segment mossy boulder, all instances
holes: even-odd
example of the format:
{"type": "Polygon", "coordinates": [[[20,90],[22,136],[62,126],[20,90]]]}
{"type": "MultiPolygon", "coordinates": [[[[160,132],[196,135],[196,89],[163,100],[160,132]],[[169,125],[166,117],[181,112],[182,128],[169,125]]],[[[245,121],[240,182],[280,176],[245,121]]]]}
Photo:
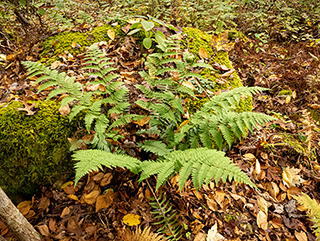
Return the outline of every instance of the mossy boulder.
{"type": "Polygon", "coordinates": [[[59,59],[59,54],[69,53],[73,55],[78,54],[84,52],[86,46],[90,46],[94,43],[104,41],[109,41],[110,39],[107,32],[111,29],[113,30],[116,36],[124,37],[125,35],[121,28],[121,24],[114,27],[106,23],[105,25],[93,28],[92,30],[85,33],[71,31],[67,32],[63,32],[52,36],[46,39],[41,45],[44,49],[40,55],[40,62],[45,62],[50,65],[50,64],[59,59]]]}
{"type": "MultiPolygon", "coordinates": [[[[212,36],[200,30],[193,28],[184,28],[183,31],[187,36],[188,39],[193,39],[188,44],[189,51],[198,56],[200,47],[206,50],[207,53],[210,60],[209,64],[213,66],[215,62],[228,68],[233,68],[229,56],[228,52],[222,51],[218,51],[216,54],[215,51],[211,46],[211,40],[212,36]]],[[[215,82],[219,77],[219,73],[211,71],[207,69],[201,72],[202,76],[206,78],[215,83],[215,87],[211,91],[216,93],[219,89],[224,90],[237,88],[243,86],[241,80],[235,71],[232,75],[232,78],[228,77],[226,84],[219,84],[215,82]]],[[[203,104],[209,100],[208,98],[203,98],[195,100],[186,99],[186,107],[191,113],[200,108],[203,104]]],[[[248,111],[252,111],[252,98],[246,98],[245,100],[241,100],[238,110],[239,112],[248,111]]]]}
{"type": "Polygon", "coordinates": [[[38,112],[31,116],[27,116],[25,112],[16,110],[24,105],[20,102],[12,102],[5,106],[0,107],[0,171],[0,185],[9,196],[13,196],[17,194],[32,194],[36,192],[41,184],[52,184],[63,175],[70,177],[74,172],[73,163],[69,149],[69,144],[67,138],[72,136],[77,129],[77,121],[69,123],[68,117],[63,117],[59,112],[59,103],[52,101],[43,102],[39,100],[36,105],[38,112]]]}

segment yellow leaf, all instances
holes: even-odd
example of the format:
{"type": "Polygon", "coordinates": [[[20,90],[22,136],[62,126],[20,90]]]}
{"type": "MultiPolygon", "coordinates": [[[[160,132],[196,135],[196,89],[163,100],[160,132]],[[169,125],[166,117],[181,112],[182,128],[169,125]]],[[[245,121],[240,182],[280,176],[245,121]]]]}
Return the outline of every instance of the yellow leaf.
{"type": "Polygon", "coordinates": [[[140,217],[139,215],[131,214],[127,214],[123,217],[122,221],[123,219],[124,224],[129,225],[127,226],[132,226],[139,225],[140,223],[140,217]]]}
{"type": "Polygon", "coordinates": [[[208,54],[204,48],[200,47],[199,50],[199,54],[200,58],[208,58],[208,54]]]}
{"type": "Polygon", "coordinates": [[[149,122],[151,118],[149,117],[151,116],[146,116],[148,117],[145,117],[139,121],[133,121],[133,123],[140,125],[138,126],[143,126],[149,122]]]}
{"type": "Polygon", "coordinates": [[[300,232],[295,231],[295,237],[296,237],[298,241],[308,241],[308,239],[306,233],[302,231],[300,232]]]}
{"type": "Polygon", "coordinates": [[[109,29],[107,33],[108,37],[113,40],[115,39],[115,32],[111,29],[109,29]]]}
{"type": "Polygon", "coordinates": [[[253,160],[257,158],[251,153],[247,153],[243,155],[244,158],[249,160],[253,160]]]}
{"type": "Polygon", "coordinates": [[[26,215],[30,210],[31,209],[32,201],[22,201],[24,202],[20,202],[17,206],[18,210],[23,214],[21,215],[26,215]]]}
{"type": "Polygon", "coordinates": [[[219,33],[219,35],[217,37],[213,35],[211,41],[213,47],[218,51],[223,51],[228,52],[233,49],[234,43],[227,43],[229,42],[228,37],[228,31],[223,32],[225,33],[219,33]]]}
{"type": "Polygon", "coordinates": [[[287,96],[285,101],[287,105],[291,100],[291,96],[287,96]]]}

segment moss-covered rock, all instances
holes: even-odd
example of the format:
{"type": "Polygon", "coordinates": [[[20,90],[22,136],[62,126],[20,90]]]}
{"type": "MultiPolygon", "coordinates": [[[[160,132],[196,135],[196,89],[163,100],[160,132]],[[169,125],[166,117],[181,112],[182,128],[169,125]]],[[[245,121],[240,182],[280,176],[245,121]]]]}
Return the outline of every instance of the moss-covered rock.
{"type": "Polygon", "coordinates": [[[114,27],[106,23],[105,25],[98,27],[93,28],[91,32],[82,33],[80,32],[72,32],[74,31],[67,32],[63,32],[50,37],[42,43],[43,50],[40,56],[40,62],[45,62],[50,65],[53,62],[59,59],[59,55],[67,52],[73,55],[78,54],[84,52],[85,47],[92,45],[94,43],[102,41],[109,41],[110,39],[108,36],[108,30],[112,29],[115,33],[115,36],[125,37],[125,33],[121,30],[121,24],[114,27]],[[74,42],[77,46],[72,46],[74,42]]]}
{"type": "MultiPolygon", "coordinates": [[[[214,65],[214,61],[215,62],[228,68],[233,68],[231,62],[229,58],[228,52],[220,51],[219,50],[216,54],[214,49],[210,45],[212,36],[200,30],[193,28],[184,28],[183,31],[187,36],[189,40],[192,39],[192,41],[189,41],[188,44],[189,51],[198,56],[200,47],[206,50],[207,53],[210,60],[209,64],[214,65]]],[[[219,90],[219,89],[224,90],[237,88],[243,86],[241,80],[235,71],[232,75],[233,78],[227,77],[227,84],[220,84],[216,83],[216,79],[219,78],[219,73],[207,69],[202,72],[202,76],[215,83],[215,87],[211,91],[215,92],[219,90]]],[[[209,100],[208,98],[203,98],[196,100],[186,99],[186,107],[191,113],[195,111],[200,108],[203,104],[209,100]]],[[[239,108],[238,107],[239,112],[248,111],[252,111],[252,98],[248,98],[244,100],[241,100],[239,108]]],[[[185,48],[187,45],[185,42],[185,48]]]]}
{"type": "Polygon", "coordinates": [[[37,107],[39,110],[34,116],[28,116],[23,112],[16,109],[24,105],[20,102],[12,102],[7,106],[0,107],[0,171],[0,185],[9,196],[17,194],[31,194],[35,192],[40,184],[52,184],[63,175],[68,176],[72,175],[74,171],[69,144],[67,138],[72,136],[76,129],[77,121],[69,123],[68,117],[61,116],[59,112],[59,103],[52,101],[43,102],[38,100],[37,107]]]}

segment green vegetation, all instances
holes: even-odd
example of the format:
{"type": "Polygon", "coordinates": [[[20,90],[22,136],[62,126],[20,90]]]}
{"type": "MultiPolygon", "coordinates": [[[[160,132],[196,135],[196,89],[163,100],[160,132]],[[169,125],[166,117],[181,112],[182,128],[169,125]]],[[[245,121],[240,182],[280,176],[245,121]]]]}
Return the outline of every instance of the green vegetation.
{"type": "Polygon", "coordinates": [[[4,177],[0,179],[0,184],[2,188],[8,195],[23,194],[32,194],[36,191],[40,185],[52,184],[60,178],[69,178],[74,172],[72,167],[74,163],[71,159],[71,153],[69,150],[69,143],[67,138],[72,136],[77,129],[77,121],[69,123],[68,118],[63,116],[58,112],[59,106],[55,101],[48,101],[46,102],[38,101],[36,107],[38,113],[32,116],[28,116],[22,111],[16,109],[24,105],[20,102],[12,102],[7,106],[0,107],[0,157],[1,161],[0,170],[0,175],[4,177]]]}

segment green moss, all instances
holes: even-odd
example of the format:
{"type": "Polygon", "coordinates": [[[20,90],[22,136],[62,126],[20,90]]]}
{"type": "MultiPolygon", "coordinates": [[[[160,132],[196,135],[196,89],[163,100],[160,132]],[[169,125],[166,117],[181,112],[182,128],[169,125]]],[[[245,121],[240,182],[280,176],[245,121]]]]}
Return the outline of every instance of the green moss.
{"type": "Polygon", "coordinates": [[[40,56],[40,62],[47,62],[48,65],[59,59],[59,55],[65,53],[65,52],[69,53],[73,55],[78,54],[84,52],[85,47],[91,45],[96,42],[105,41],[109,41],[110,39],[107,34],[108,30],[113,29],[115,33],[115,36],[119,36],[123,37],[124,35],[120,25],[113,27],[108,24],[102,26],[93,28],[91,32],[86,33],[76,32],[63,32],[48,38],[43,42],[42,46],[44,49],[40,56]],[[72,48],[72,42],[77,43],[79,47],[72,48]]]}
{"type": "MultiPolygon", "coordinates": [[[[189,43],[184,43],[187,48],[194,54],[199,58],[199,51],[200,47],[204,48],[208,54],[208,58],[211,60],[209,64],[213,65],[215,61],[216,62],[221,65],[224,65],[228,68],[233,68],[231,62],[229,58],[228,52],[220,51],[216,53],[214,49],[210,46],[211,44],[211,35],[194,28],[184,28],[183,31],[187,36],[189,40],[189,43]]],[[[215,87],[210,91],[215,92],[221,89],[222,90],[232,89],[243,86],[241,81],[237,73],[233,73],[233,78],[227,78],[227,84],[220,84],[216,83],[216,80],[219,76],[219,73],[212,71],[206,68],[201,74],[206,78],[215,83],[215,87]]],[[[204,98],[196,100],[186,99],[186,107],[190,113],[194,113],[198,109],[206,102],[210,99],[207,98],[204,98]]],[[[239,112],[248,111],[252,111],[252,98],[246,98],[245,100],[241,100],[238,110],[239,112]]]]}
{"type": "Polygon", "coordinates": [[[69,123],[68,117],[62,117],[58,111],[60,104],[53,101],[46,102],[40,101],[37,104],[38,112],[32,116],[25,115],[25,113],[16,109],[24,105],[19,102],[13,102],[6,106],[0,107],[0,159],[1,163],[0,168],[0,185],[8,195],[23,194],[33,194],[41,184],[53,184],[62,174],[70,176],[74,172],[68,140],[77,129],[77,121],[69,123]]]}

